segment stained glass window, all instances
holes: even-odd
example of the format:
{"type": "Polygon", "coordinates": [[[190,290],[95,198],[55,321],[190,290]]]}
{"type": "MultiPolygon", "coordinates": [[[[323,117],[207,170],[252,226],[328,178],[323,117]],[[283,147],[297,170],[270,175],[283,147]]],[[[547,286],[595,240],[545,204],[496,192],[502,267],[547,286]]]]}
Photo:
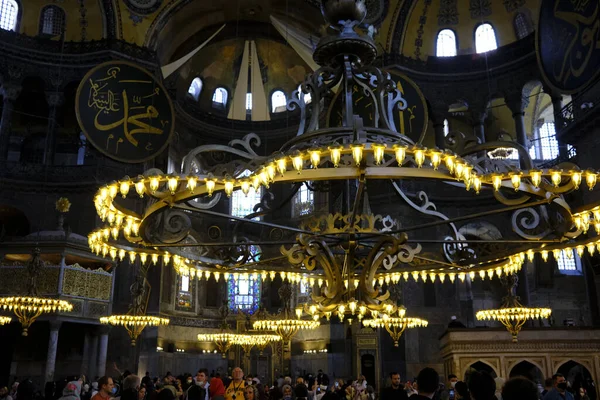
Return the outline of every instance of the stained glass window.
{"type": "Polygon", "coordinates": [[[436,57],[452,57],[457,55],[457,46],[455,33],[450,29],[443,29],[438,33],[436,47],[436,57]]]}
{"type": "Polygon", "coordinates": [[[188,92],[194,99],[194,100],[198,101],[200,95],[202,90],[203,85],[202,80],[198,77],[196,77],[192,82],[189,87],[188,92]]]}
{"type": "Polygon", "coordinates": [[[0,0],[0,29],[9,30],[16,30],[18,11],[19,11],[19,7],[18,3],[14,0],[0,0]]]}
{"type": "Polygon", "coordinates": [[[494,28],[488,23],[483,23],[477,27],[475,33],[475,37],[476,53],[483,53],[498,49],[497,48],[497,42],[494,28]]]}
{"type": "Polygon", "coordinates": [[[177,298],[176,305],[178,309],[187,310],[191,309],[193,304],[192,303],[192,290],[189,276],[180,275],[179,278],[178,285],[177,298]]]}
{"type": "Polygon", "coordinates": [[[298,217],[308,215],[313,212],[314,208],[314,195],[313,191],[309,190],[306,184],[303,184],[294,197],[292,203],[293,208],[292,213],[293,216],[298,217]]]}
{"type": "MultiPolygon", "coordinates": [[[[257,311],[259,305],[260,297],[261,279],[259,275],[245,273],[243,274],[239,274],[236,281],[235,275],[229,277],[228,284],[229,304],[232,311],[242,311],[251,314],[257,311]]],[[[254,252],[255,258],[260,258],[260,249],[254,246],[251,246],[251,253],[254,252]]]]}

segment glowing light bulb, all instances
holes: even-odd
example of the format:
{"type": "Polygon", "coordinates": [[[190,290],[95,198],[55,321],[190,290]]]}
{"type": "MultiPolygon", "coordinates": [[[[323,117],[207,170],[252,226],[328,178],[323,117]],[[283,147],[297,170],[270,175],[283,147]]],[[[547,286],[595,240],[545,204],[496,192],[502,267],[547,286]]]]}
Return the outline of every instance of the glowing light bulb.
{"type": "Polygon", "coordinates": [[[302,171],[303,167],[303,159],[301,155],[296,155],[292,157],[292,163],[295,170],[299,173],[302,171]]]}
{"type": "Polygon", "coordinates": [[[312,167],[316,169],[319,166],[321,158],[320,157],[320,151],[316,149],[312,149],[314,150],[309,150],[309,154],[310,160],[312,167]]]}
{"type": "Polygon", "coordinates": [[[158,190],[160,183],[160,178],[158,177],[151,177],[150,180],[150,189],[152,193],[154,193],[158,190]]]}
{"type": "Polygon", "coordinates": [[[113,199],[115,198],[118,192],[118,188],[116,184],[112,185],[110,185],[108,190],[109,196],[113,199]]]}
{"type": "Polygon", "coordinates": [[[328,148],[330,152],[330,159],[333,165],[337,168],[341,159],[341,152],[343,148],[342,146],[336,145],[337,146],[332,146],[328,148]]]}
{"type": "Polygon", "coordinates": [[[227,197],[231,197],[232,193],[233,193],[234,183],[232,179],[226,179],[224,183],[224,190],[227,196],[227,197]]]}
{"type": "Polygon", "coordinates": [[[429,154],[431,161],[432,167],[433,165],[434,170],[437,170],[442,160],[442,153],[439,151],[432,150],[429,154]]]}
{"type": "Polygon", "coordinates": [[[580,171],[574,170],[572,171],[571,172],[571,180],[575,189],[578,190],[582,180],[582,174],[580,171]]]}
{"type": "Polygon", "coordinates": [[[454,165],[454,172],[456,179],[460,180],[462,178],[465,165],[460,161],[456,161],[454,165]]]}
{"type": "Polygon", "coordinates": [[[414,159],[419,169],[420,168],[421,168],[425,160],[425,150],[420,148],[415,148],[413,153],[414,159]]]}
{"type": "Polygon", "coordinates": [[[135,183],[135,188],[137,193],[140,197],[142,199],[145,191],[145,184],[142,176],[140,180],[135,183]]]}
{"type": "Polygon", "coordinates": [[[351,149],[352,155],[354,161],[357,166],[361,166],[360,165],[362,161],[363,155],[364,144],[358,143],[354,143],[356,144],[351,145],[351,149]]]}
{"type": "Polygon", "coordinates": [[[130,189],[130,185],[129,181],[124,181],[120,183],[119,189],[121,194],[123,198],[127,198],[126,197],[130,189]]]}
{"type": "Polygon", "coordinates": [[[537,169],[534,169],[529,171],[531,183],[533,184],[535,188],[538,188],[541,182],[542,176],[542,171],[537,169]]]}
{"type": "Polygon", "coordinates": [[[379,165],[383,163],[386,145],[384,144],[372,144],[371,147],[373,151],[373,154],[375,165],[379,165]]]}
{"type": "Polygon", "coordinates": [[[554,169],[552,169],[548,172],[550,173],[552,182],[556,188],[558,188],[561,182],[562,178],[561,176],[562,170],[554,169]]]}
{"type": "Polygon", "coordinates": [[[178,185],[178,178],[174,176],[172,176],[168,178],[167,183],[168,188],[171,194],[174,195],[177,189],[178,185]]]}
{"type": "Polygon", "coordinates": [[[586,182],[590,191],[595,187],[597,180],[597,176],[595,172],[591,170],[586,170],[585,173],[586,182]]]}
{"type": "Polygon", "coordinates": [[[211,197],[214,191],[216,183],[214,179],[210,178],[205,178],[205,183],[208,196],[211,197]]]}
{"type": "Polygon", "coordinates": [[[250,182],[247,180],[243,180],[241,183],[241,189],[244,195],[247,196],[249,192],[250,188],[250,182]]]}
{"type": "Polygon", "coordinates": [[[476,194],[479,194],[480,191],[482,186],[481,178],[478,176],[474,174],[472,176],[472,184],[476,194]]]}
{"type": "Polygon", "coordinates": [[[498,191],[502,184],[502,175],[500,174],[492,174],[492,184],[496,192],[497,191],[498,191]]]}
{"type": "Polygon", "coordinates": [[[198,178],[192,175],[189,175],[187,178],[187,183],[186,188],[191,192],[189,193],[194,193],[194,191],[197,186],[198,178]]]}
{"type": "Polygon", "coordinates": [[[277,170],[280,174],[281,176],[285,176],[284,175],[287,170],[287,163],[285,158],[281,158],[276,161],[277,170]]]}
{"type": "Polygon", "coordinates": [[[399,166],[401,167],[405,159],[406,155],[407,146],[403,145],[394,145],[393,147],[395,155],[396,160],[399,166]]]}
{"type": "Polygon", "coordinates": [[[522,172],[518,171],[519,172],[512,172],[509,174],[513,188],[517,191],[519,190],[521,182],[521,178],[522,172]]]}
{"type": "Polygon", "coordinates": [[[547,262],[548,261],[549,253],[547,250],[542,250],[541,252],[541,256],[544,262],[547,262]]]}
{"type": "Polygon", "coordinates": [[[454,172],[455,164],[455,156],[451,154],[447,154],[446,156],[445,154],[445,163],[446,167],[451,174],[455,173],[454,172]]]}
{"type": "Polygon", "coordinates": [[[277,169],[275,164],[274,163],[270,163],[265,167],[265,171],[268,177],[269,182],[273,182],[275,178],[277,169]]]}
{"type": "Polygon", "coordinates": [[[529,262],[533,262],[534,261],[534,257],[535,253],[534,254],[533,250],[529,249],[526,253],[527,257],[529,262]]]}

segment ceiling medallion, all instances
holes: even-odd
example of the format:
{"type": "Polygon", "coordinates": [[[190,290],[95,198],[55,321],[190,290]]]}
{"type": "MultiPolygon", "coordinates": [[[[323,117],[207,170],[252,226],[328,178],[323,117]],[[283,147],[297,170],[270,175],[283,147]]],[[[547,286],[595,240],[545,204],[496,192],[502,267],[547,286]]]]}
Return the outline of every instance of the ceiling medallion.
{"type": "Polygon", "coordinates": [[[132,11],[138,14],[144,15],[148,15],[153,13],[159,9],[162,3],[162,0],[124,0],[127,7],[132,11]]]}
{"type": "Polygon", "coordinates": [[[255,329],[274,331],[286,340],[300,329],[316,327],[320,319],[336,315],[341,319],[373,320],[369,325],[387,327],[397,337],[407,328],[427,325],[425,320],[407,318],[388,289],[402,281],[461,282],[477,279],[492,279],[515,274],[538,253],[544,261],[564,249],[593,250],[600,237],[581,238],[582,228],[595,222],[595,214],[582,214],[575,225],[570,206],[563,195],[587,186],[591,191],[596,186],[597,172],[566,163],[547,169],[536,169],[526,149],[511,140],[456,147],[460,152],[427,148],[398,131],[392,115],[410,107],[389,73],[369,64],[376,57],[376,47],[370,36],[358,26],[366,13],[363,2],[351,0],[323,0],[324,14],[337,33],[322,38],[313,57],[323,66],[308,77],[288,102],[288,110],[300,112],[298,134],[270,156],[256,153],[261,139],[253,133],[228,145],[202,145],[185,155],[180,172],[169,175],[155,169],[135,178],[127,177],[100,187],[93,201],[103,224],[88,235],[91,250],[108,258],[174,266],[177,273],[195,278],[235,281],[261,277],[263,282],[279,277],[287,284],[300,284],[310,287],[312,302],[293,311],[289,306],[279,315],[256,316],[255,329]],[[318,194],[329,197],[327,211],[314,210],[311,217],[291,218],[292,200],[306,181],[318,194]],[[504,224],[508,216],[513,228],[502,232],[508,237],[491,240],[464,237],[456,223],[485,220],[492,224],[504,224]],[[340,126],[321,128],[320,101],[336,90],[342,93],[343,106],[340,126]],[[218,211],[228,197],[262,193],[262,199],[241,216],[218,211]],[[373,117],[366,126],[354,109],[355,100],[362,96],[371,97],[373,117]],[[523,171],[508,160],[488,158],[488,151],[509,148],[518,152],[523,171]],[[428,191],[446,195],[447,211],[429,200],[428,191]],[[386,189],[391,202],[376,199],[386,189]],[[217,241],[209,232],[217,227],[220,233],[217,241]],[[304,103],[305,94],[311,94],[312,103],[304,103]]]}

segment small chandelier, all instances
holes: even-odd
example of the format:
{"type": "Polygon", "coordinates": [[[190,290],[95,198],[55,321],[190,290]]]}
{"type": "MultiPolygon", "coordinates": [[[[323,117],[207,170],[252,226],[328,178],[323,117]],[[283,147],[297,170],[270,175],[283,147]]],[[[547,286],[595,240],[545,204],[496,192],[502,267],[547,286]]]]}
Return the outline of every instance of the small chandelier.
{"type": "Polygon", "coordinates": [[[476,313],[477,320],[496,320],[502,323],[511,334],[513,343],[518,343],[518,334],[527,320],[547,318],[551,315],[552,310],[548,308],[531,308],[525,307],[519,302],[519,298],[516,294],[516,288],[518,284],[518,278],[515,274],[506,279],[509,293],[504,299],[504,303],[500,309],[489,309],[481,310],[476,313]]]}
{"type": "Polygon", "coordinates": [[[164,326],[169,324],[169,319],[145,315],[113,315],[100,318],[100,323],[115,326],[124,326],[131,339],[131,345],[135,346],[138,337],[147,326],[164,326]]]}
{"type": "Polygon", "coordinates": [[[398,348],[400,338],[407,328],[428,327],[428,321],[420,318],[406,317],[406,308],[401,305],[398,309],[398,316],[391,316],[388,314],[383,314],[379,317],[364,320],[363,323],[366,327],[377,328],[384,327],[391,336],[394,342],[394,346],[398,348]]]}
{"type": "MultiPolygon", "coordinates": [[[[26,267],[28,275],[28,296],[0,297],[0,306],[4,310],[12,311],[17,317],[22,326],[22,336],[28,336],[28,329],[34,321],[44,313],[65,312],[69,312],[73,310],[73,305],[67,301],[53,298],[38,297],[37,280],[41,271],[45,266],[44,260],[41,260],[39,248],[34,248],[32,259],[28,262],[26,267]]],[[[10,317],[0,317],[0,326],[11,321],[10,317]]]]}

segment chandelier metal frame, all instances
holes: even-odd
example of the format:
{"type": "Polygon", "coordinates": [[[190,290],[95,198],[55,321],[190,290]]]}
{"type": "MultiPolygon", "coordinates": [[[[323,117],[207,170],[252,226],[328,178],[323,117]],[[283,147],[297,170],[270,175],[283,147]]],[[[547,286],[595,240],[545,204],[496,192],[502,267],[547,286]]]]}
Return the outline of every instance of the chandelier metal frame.
{"type": "Polygon", "coordinates": [[[167,318],[163,318],[155,316],[145,315],[128,315],[112,315],[100,318],[100,323],[106,325],[119,326],[123,326],[126,330],[131,340],[131,346],[135,346],[138,338],[144,329],[149,326],[153,327],[160,326],[167,326],[171,321],[167,318]]]}
{"type": "Polygon", "coordinates": [[[393,339],[395,348],[399,346],[399,340],[406,329],[421,327],[428,327],[428,321],[420,318],[406,316],[406,308],[401,305],[398,309],[398,316],[394,316],[386,314],[370,319],[363,320],[364,326],[374,328],[374,329],[384,327],[393,339]]]}

